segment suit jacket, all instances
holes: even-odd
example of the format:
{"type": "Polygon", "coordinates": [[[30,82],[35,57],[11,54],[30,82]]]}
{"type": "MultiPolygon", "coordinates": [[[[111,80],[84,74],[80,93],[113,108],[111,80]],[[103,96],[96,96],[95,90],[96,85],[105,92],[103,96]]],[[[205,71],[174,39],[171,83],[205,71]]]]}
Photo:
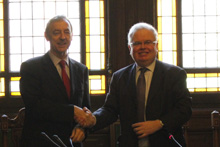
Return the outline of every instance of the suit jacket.
{"type": "MultiPolygon", "coordinates": [[[[57,70],[49,56],[47,52],[44,56],[33,58],[26,61],[22,63],[20,73],[21,77],[20,82],[20,89],[23,100],[26,108],[25,113],[25,119],[23,131],[22,136],[22,146],[50,146],[49,141],[45,140],[41,134],[41,132],[45,132],[49,136],[51,137],[55,134],[59,136],[63,140],[66,145],[70,146],[70,142],[69,139],[71,135],[73,129],[76,124],[74,120],[74,105],[81,107],[86,107],[90,108],[90,104],[88,82],[88,70],[86,66],[73,60],[74,59],[69,59],[70,78],[71,88],[71,95],[69,100],[62,80],[57,70]]],[[[81,146],[80,144],[76,144],[73,146],[81,146]]]]}
{"type": "MultiPolygon", "coordinates": [[[[146,120],[153,120],[160,119],[164,123],[164,127],[160,130],[151,135],[149,135],[149,139],[151,147],[173,147],[177,146],[173,141],[169,140],[168,133],[172,133],[176,140],[185,147],[185,143],[182,131],[182,125],[190,119],[192,113],[191,106],[191,102],[190,95],[186,86],[186,72],[179,67],[160,62],[161,61],[156,60],[156,64],[151,83],[147,102],[146,111],[146,120]]],[[[101,108],[94,112],[94,114],[96,117],[97,121],[96,125],[92,128],[92,132],[102,128],[103,128],[109,125],[117,120],[119,115],[121,127],[121,135],[119,138],[119,146],[126,147],[138,147],[138,140],[136,135],[133,130],[132,125],[137,122],[137,109],[135,76],[136,72],[136,64],[132,64],[115,72],[112,77],[110,85],[109,93],[107,95],[105,103],[101,108]]]]}

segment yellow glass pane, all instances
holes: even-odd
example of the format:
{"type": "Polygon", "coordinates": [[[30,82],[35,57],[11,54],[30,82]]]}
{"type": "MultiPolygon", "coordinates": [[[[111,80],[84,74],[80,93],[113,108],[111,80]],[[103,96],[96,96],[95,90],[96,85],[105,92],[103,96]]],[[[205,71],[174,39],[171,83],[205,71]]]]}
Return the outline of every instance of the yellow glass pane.
{"type": "Polygon", "coordinates": [[[158,29],[157,27],[158,33],[159,34],[163,33],[162,32],[162,17],[158,17],[157,19],[158,23],[158,29]]]}
{"type": "Polygon", "coordinates": [[[1,60],[0,67],[0,71],[3,72],[5,71],[4,60],[4,55],[0,55],[0,62],[1,60]]]}
{"type": "Polygon", "coordinates": [[[4,78],[0,78],[0,96],[5,96],[5,79],[4,78]]]}
{"type": "Polygon", "coordinates": [[[89,76],[89,79],[100,79],[101,76],[99,75],[93,75],[89,76]]]}
{"type": "Polygon", "coordinates": [[[21,95],[20,92],[11,92],[11,95],[14,96],[20,96],[21,95]]]}
{"type": "Polygon", "coordinates": [[[11,79],[10,87],[11,85],[11,96],[20,96],[21,95],[20,92],[19,85],[19,81],[21,77],[11,77],[10,81],[11,79]]]}
{"type": "Polygon", "coordinates": [[[206,77],[206,74],[204,73],[199,73],[195,74],[195,77],[198,78],[201,77],[199,78],[203,77],[206,77]]]}
{"type": "Polygon", "coordinates": [[[0,3],[0,19],[3,19],[3,3],[0,3]]]}
{"type": "Polygon", "coordinates": [[[176,9],[176,1],[174,0],[170,0],[167,2],[162,2],[162,0],[157,0],[157,18],[158,24],[157,28],[158,32],[158,59],[162,61],[176,65],[177,65],[177,28],[176,9]],[[168,50],[172,50],[172,56],[170,53],[169,57],[167,57],[168,53],[166,51],[168,50]],[[164,11],[167,9],[171,10],[168,12],[164,11]],[[172,38],[171,36],[172,34],[172,38]]]}
{"type": "Polygon", "coordinates": [[[158,16],[162,16],[162,0],[157,0],[157,14],[158,16]]]}
{"type": "Polygon", "coordinates": [[[204,88],[195,88],[195,92],[206,92],[206,89],[204,88]]]}
{"type": "Polygon", "coordinates": [[[92,90],[94,91],[90,91],[90,94],[105,94],[105,90],[92,90]]]}
{"type": "Polygon", "coordinates": [[[158,35],[158,50],[161,54],[162,50],[162,35],[158,35]]]}
{"type": "Polygon", "coordinates": [[[19,81],[21,77],[11,77],[11,81],[19,81]]]}
{"type": "Polygon", "coordinates": [[[172,17],[172,33],[176,34],[176,29],[177,29],[176,25],[177,21],[176,22],[176,17],[172,17]]]}
{"type": "Polygon", "coordinates": [[[86,31],[86,35],[89,35],[90,33],[90,20],[88,19],[85,20],[86,31]]]}
{"type": "Polygon", "coordinates": [[[104,23],[104,19],[102,17],[100,20],[100,28],[101,26],[100,31],[101,31],[100,34],[102,35],[106,34],[105,33],[104,29],[105,31],[104,25],[105,27],[104,23]]]}
{"type": "Polygon", "coordinates": [[[105,54],[103,53],[101,53],[101,69],[105,69],[105,54]]]}
{"type": "Polygon", "coordinates": [[[85,1],[85,17],[88,18],[89,16],[89,1],[85,1]]]}
{"type": "Polygon", "coordinates": [[[163,60],[162,56],[162,52],[158,52],[158,58],[161,62],[163,60]]]}
{"type": "Polygon", "coordinates": [[[218,91],[218,88],[207,88],[207,92],[214,92],[218,91]]]}
{"type": "Polygon", "coordinates": [[[172,16],[176,16],[176,0],[172,0],[172,16]]]}
{"type": "Polygon", "coordinates": [[[187,74],[187,77],[190,78],[194,78],[194,74],[187,74]]]}
{"type": "Polygon", "coordinates": [[[100,17],[104,17],[104,1],[100,1],[100,17]]]}
{"type": "Polygon", "coordinates": [[[4,35],[4,30],[3,27],[4,29],[4,24],[3,20],[0,20],[0,37],[3,37],[4,35]]]}
{"type": "Polygon", "coordinates": [[[172,47],[173,51],[175,51],[176,53],[177,49],[177,36],[178,35],[174,34],[172,36],[172,47]]]}
{"type": "Polygon", "coordinates": [[[86,65],[88,68],[89,70],[90,68],[90,53],[86,53],[86,65]]]}
{"type": "Polygon", "coordinates": [[[87,53],[90,52],[90,36],[86,36],[86,51],[87,53]]]}
{"type": "Polygon", "coordinates": [[[173,52],[173,64],[176,65],[177,65],[177,53],[175,52],[173,52]]]}
{"type": "Polygon", "coordinates": [[[106,84],[105,80],[105,76],[103,76],[101,77],[102,81],[102,86],[101,84],[102,88],[102,89],[106,89],[105,82],[106,84]]]}
{"type": "MultiPolygon", "coordinates": [[[[105,92],[106,89],[106,85],[105,87],[106,84],[105,75],[90,75],[89,78],[89,88],[90,94],[105,94],[106,90],[105,92]],[[97,81],[95,80],[100,81],[101,79],[101,82],[99,83],[97,83],[100,84],[100,87],[98,86],[100,88],[95,87],[97,88],[92,87],[92,80],[97,81]]],[[[97,86],[97,84],[96,85],[94,86],[97,86]]]]}
{"type": "Polygon", "coordinates": [[[216,73],[207,73],[207,77],[217,77],[218,74],[216,73]]]}
{"type": "Polygon", "coordinates": [[[101,43],[100,41],[101,45],[101,52],[104,53],[105,51],[105,36],[101,36],[100,40],[101,38],[101,43]]]}
{"type": "Polygon", "coordinates": [[[2,38],[0,38],[0,54],[4,54],[4,39],[2,38]]]}

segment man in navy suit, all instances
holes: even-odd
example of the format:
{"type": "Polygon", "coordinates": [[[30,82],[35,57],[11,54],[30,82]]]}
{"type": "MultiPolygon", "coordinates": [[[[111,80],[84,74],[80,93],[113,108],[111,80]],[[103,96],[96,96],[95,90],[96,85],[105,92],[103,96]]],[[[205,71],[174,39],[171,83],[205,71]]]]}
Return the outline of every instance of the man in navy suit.
{"type": "Polygon", "coordinates": [[[64,16],[56,16],[48,22],[45,32],[45,39],[50,42],[50,51],[42,56],[30,59],[22,63],[20,71],[21,76],[20,85],[20,90],[25,106],[25,120],[23,129],[21,146],[34,147],[53,146],[50,141],[46,140],[41,133],[45,132],[49,137],[53,139],[53,135],[57,134],[68,147],[73,143],[74,147],[81,147],[81,142],[85,137],[85,131],[81,128],[77,127],[77,122],[74,118],[85,120],[90,115],[92,114],[86,113],[80,108],[86,107],[90,108],[90,100],[88,82],[88,70],[86,66],[68,57],[67,49],[68,49],[71,43],[73,34],[72,33],[72,26],[69,20],[64,16]],[[69,83],[69,88],[66,88],[63,82],[62,70],[60,64],[60,60],[64,60],[64,71],[69,83]],[[65,90],[68,89],[68,92],[65,90]]]}
{"type": "Polygon", "coordinates": [[[115,72],[112,77],[109,90],[104,105],[93,113],[97,119],[91,119],[86,124],[94,124],[96,125],[90,129],[93,131],[103,128],[120,119],[121,133],[118,141],[120,147],[174,147],[178,146],[174,141],[169,139],[169,134],[172,134],[179,143],[183,146],[185,146],[185,142],[182,130],[182,125],[190,119],[192,113],[191,106],[191,100],[189,92],[186,86],[186,73],[182,68],[159,61],[156,58],[158,50],[158,42],[157,44],[158,35],[157,31],[152,25],[145,23],[138,23],[132,26],[128,34],[128,46],[131,56],[135,62],[135,63],[121,69],[115,72]],[[137,92],[139,89],[137,88],[138,78],[139,77],[141,68],[147,68],[147,70],[144,74],[146,86],[144,89],[144,101],[141,103],[138,102],[137,92]],[[138,107],[143,103],[143,120],[139,121],[139,112],[138,107]]]}

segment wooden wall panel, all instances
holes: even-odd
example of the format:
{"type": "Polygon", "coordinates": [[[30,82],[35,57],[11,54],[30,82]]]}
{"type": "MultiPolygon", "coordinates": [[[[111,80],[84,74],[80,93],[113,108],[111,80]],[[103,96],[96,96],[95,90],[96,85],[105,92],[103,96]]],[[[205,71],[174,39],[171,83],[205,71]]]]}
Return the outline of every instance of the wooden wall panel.
{"type": "Polygon", "coordinates": [[[153,0],[147,0],[149,1],[143,0],[110,0],[109,3],[109,43],[111,56],[110,57],[113,72],[132,63],[133,63],[133,61],[131,57],[130,58],[129,50],[127,46],[127,34],[129,30],[132,25],[138,22],[142,22],[142,21],[154,24],[153,20],[154,13],[153,4],[153,0]]]}

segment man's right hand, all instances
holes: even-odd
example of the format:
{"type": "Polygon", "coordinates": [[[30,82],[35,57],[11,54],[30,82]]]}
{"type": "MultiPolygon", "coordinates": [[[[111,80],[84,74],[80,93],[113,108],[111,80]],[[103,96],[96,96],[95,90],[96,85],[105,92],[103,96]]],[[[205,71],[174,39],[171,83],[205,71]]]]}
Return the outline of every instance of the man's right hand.
{"type": "Polygon", "coordinates": [[[89,128],[95,125],[96,123],[96,119],[95,117],[89,109],[85,107],[83,109],[77,106],[74,106],[74,118],[80,125],[81,126],[85,128],[89,128]]]}

